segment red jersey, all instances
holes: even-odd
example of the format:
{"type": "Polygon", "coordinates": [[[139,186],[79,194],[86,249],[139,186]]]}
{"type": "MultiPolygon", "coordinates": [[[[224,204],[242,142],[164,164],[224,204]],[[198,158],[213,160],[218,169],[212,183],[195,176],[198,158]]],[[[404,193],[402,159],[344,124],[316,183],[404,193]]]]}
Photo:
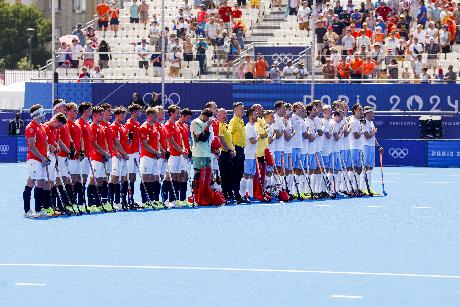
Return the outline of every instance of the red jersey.
{"type": "MultiPolygon", "coordinates": [[[[178,125],[169,121],[168,120],[164,126],[164,128],[166,132],[166,136],[168,140],[172,137],[175,142],[181,147],[183,143],[182,142],[182,138],[180,129],[178,125]]],[[[170,143],[169,145],[169,151],[171,156],[179,156],[182,154],[174,148],[170,143]]]]}
{"type": "MultiPolygon", "coordinates": [[[[76,123],[69,120],[66,125],[68,126],[70,133],[71,140],[72,140],[76,151],[78,156],[81,149],[81,142],[82,132],[80,126],[76,124],[76,123]]],[[[78,157],[74,157],[74,160],[78,159],[78,157]]]]}
{"type": "Polygon", "coordinates": [[[190,132],[189,127],[186,123],[182,123],[182,124],[178,122],[177,125],[179,126],[182,138],[183,143],[183,147],[189,152],[191,152],[190,144],[189,139],[190,132]]]}
{"type": "Polygon", "coordinates": [[[90,124],[86,121],[81,118],[79,118],[77,122],[81,129],[82,136],[83,142],[82,147],[84,150],[85,157],[91,157],[92,151],[92,132],[90,124]]]}
{"type": "MultiPolygon", "coordinates": [[[[147,141],[148,145],[154,149],[155,150],[159,151],[158,144],[160,136],[159,132],[155,129],[154,125],[148,125],[146,121],[145,123],[144,123],[140,126],[139,131],[140,139],[144,141],[145,140],[147,141]]],[[[143,144],[141,144],[141,148],[140,157],[144,157],[144,156],[152,158],[155,158],[155,155],[144,148],[143,144]]]]}
{"type": "Polygon", "coordinates": [[[218,136],[219,134],[219,121],[217,119],[213,119],[212,122],[212,127],[214,136],[218,136]]]}
{"type": "MultiPolygon", "coordinates": [[[[91,123],[92,137],[92,145],[95,141],[103,150],[106,150],[106,141],[105,128],[102,126],[98,124],[93,123],[92,125],[91,123]]],[[[101,162],[103,161],[103,157],[104,156],[99,153],[94,146],[92,146],[92,150],[91,157],[92,160],[101,162]]]]}
{"type": "Polygon", "coordinates": [[[133,137],[132,138],[131,144],[129,146],[127,153],[130,154],[139,153],[140,143],[139,133],[140,123],[130,118],[130,120],[129,118],[124,126],[126,128],[127,132],[128,133],[132,133],[133,137]]]}
{"type": "Polygon", "coordinates": [[[26,127],[25,132],[26,141],[28,150],[27,156],[27,160],[32,159],[39,161],[42,161],[30,151],[30,147],[28,141],[29,138],[35,138],[35,146],[40,153],[45,157],[47,156],[47,135],[44,127],[40,124],[39,124],[32,120],[26,127]]]}
{"type": "Polygon", "coordinates": [[[226,22],[230,22],[230,18],[232,15],[232,8],[229,6],[221,6],[218,11],[221,18],[224,23],[226,22]]]}
{"type": "MultiPolygon", "coordinates": [[[[70,149],[70,130],[67,124],[58,129],[59,134],[59,138],[68,149],[70,149]]],[[[67,157],[68,155],[67,153],[62,150],[59,150],[59,156],[62,157],[67,157]]]]}
{"type": "Polygon", "coordinates": [[[100,125],[100,126],[104,127],[104,133],[106,137],[107,149],[110,154],[113,155],[113,135],[112,131],[110,127],[110,124],[105,122],[101,122],[100,125]]]}
{"type": "Polygon", "coordinates": [[[47,137],[47,141],[48,145],[51,145],[58,149],[59,151],[58,146],[59,134],[59,130],[48,125],[50,124],[47,123],[45,123],[42,125],[45,129],[47,137]]]}
{"type": "MultiPolygon", "coordinates": [[[[121,146],[125,152],[128,152],[128,148],[129,146],[127,133],[128,135],[127,129],[122,125],[115,121],[115,123],[114,121],[110,127],[111,127],[113,138],[114,139],[118,138],[121,146]]],[[[116,151],[112,152],[112,156],[116,156],[116,151]]]]}
{"type": "Polygon", "coordinates": [[[159,122],[155,123],[154,123],[153,127],[156,129],[159,134],[160,138],[160,144],[162,148],[166,151],[168,149],[167,144],[167,137],[165,129],[163,125],[159,122]]]}
{"type": "Polygon", "coordinates": [[[234,9],[232,12],[232,17],[235,18],[241,18],[242,16],[242,11],[237,9],[234,9]]]}

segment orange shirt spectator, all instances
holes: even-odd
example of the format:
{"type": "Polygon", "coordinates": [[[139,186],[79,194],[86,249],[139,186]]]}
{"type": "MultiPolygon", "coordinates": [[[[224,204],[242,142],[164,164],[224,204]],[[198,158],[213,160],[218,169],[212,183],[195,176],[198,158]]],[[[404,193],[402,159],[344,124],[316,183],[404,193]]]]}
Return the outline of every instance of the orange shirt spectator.
{"type": "Polygon", "coordinates": [[[362,73],[363,64],[363,60],[361,59],[359,55],[355,55],[354,59],[351,60],[350,64],[350,68],[353,73],[357,75],[361,75],[362,73]]]}
{"type": "Polygon", "coordinates": [[[96,10],[98,14],[99,18],[97,19],[100,21],[108,21],[109,19],[109,13],[110,9],[109,5],[104,2],[102,2],[96,6],[96,10]]]}
{"type": "Polygon", "coordinates": [[[363,65],[363,71],[365,75],[366,76],[370,75],[374,75],[375,66],[375,62],[371,59],[370,58],[364,62],[363,65]]]}
{"type": "Polygon", "coordinates": [[[112,9],[110,10],[111,18],[112,19],[118,19],[120,14],[120,12],[118,8],[114,8],[116,9],[112,9]]]}
{"type": "Polygon", "coordinates": [[[339,76],[342,79],[349,79],[350,77],[350,68],[349,64],[348,64],[344,61],[343,61],[338,64],[337,69],[339,76]]]}
{"type": "Polygon", "coordinates": [[[448,18],[447,23],[449,34],[449,40],[455,42],[457,28],[456,30],[456,24],[454,20],[453,19],[449,19],[448,18]]]}
{"type": "Polygon", "coordinates": [[[266,62],[262,56],[263,55],[258,55],[256,60],[255,63],[255,78],[257,78],[261,79],[266,78],[266,73],[269,67],[268,63],[266,62]]]}
{"type": "Polygon", "coordinates": [[[382,33],[375,33],[374,36],[374,44],[375,42],[382,43],[384,41],[385,35],[382,33]]]}

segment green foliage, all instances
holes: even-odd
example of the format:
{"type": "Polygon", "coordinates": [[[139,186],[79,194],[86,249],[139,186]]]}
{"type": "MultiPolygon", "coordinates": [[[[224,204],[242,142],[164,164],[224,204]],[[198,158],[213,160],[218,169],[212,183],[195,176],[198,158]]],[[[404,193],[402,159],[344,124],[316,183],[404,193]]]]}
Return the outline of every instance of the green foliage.
{"type": "Polygon", "coordinates": [[[14,4],[12,5],[5,2],[0,2],[0,37],[0,60],[3,60],[7,69],[16,69],[19,62],[24,63],[24,57],[28,57],[29,51],[28,35],[26,31],[27,28],[34,28],[35,32],[32,41],[32,60],[34,66],[40,66],[45,64],[47,59],[50,58],[50,53],[44,45],[51,41],[51,21],[44,17],[43,13],[34,5],[14,4]]]}
{"type": "MultiPolygon", "coordinates": [[[[30,67],[29,66],[29,62],[28,57],[22,57],[17,63],[17,69],[22,70],[29,70],[32,68],[30,67]]],[[[32,66],[33,68],[33,63],[32,66]]]]}

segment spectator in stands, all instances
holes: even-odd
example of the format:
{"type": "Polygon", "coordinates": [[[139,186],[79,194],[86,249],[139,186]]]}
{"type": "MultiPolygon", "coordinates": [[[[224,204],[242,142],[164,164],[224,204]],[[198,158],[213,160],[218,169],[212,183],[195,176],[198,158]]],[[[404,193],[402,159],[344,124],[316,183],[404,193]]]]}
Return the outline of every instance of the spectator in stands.
{"type": "Polygon", "coordinates": [[[422,55],[420,54],[418,55],[417,56],[417,60],[412,64],[414,76],[415,79],[419,79],[420,77],[421,72],[422,74],[422,70],[425,66],[425,64],[426,63],[422,62],[422,55]]]}
{"type": "Polygon", "coordinates": [[[130,7],[130,23],[139,23],[139,5],[137,4],[137,0],[133,0],[133,2],[131,6],[130,7]]]}
{"type": "Polygon", "coordinates": [[[19,112],[15,114],[15,118],[10,121],[9,124],[9,136],[13,136],[20,135],[24,134],[24,130],[23,132],[24,126],[24,121],[20,118],[21,114],[19,112]]]}
{"type": "Polygon", "coordinates": [[[299,61],[295,70],[295,75],[296,79],[306,79],[309,75],[309,74],[308,70],[304,67],[304,63],[300,61],[299,61]]]}
{"type": "Polygon", "coordinates": [[[404,14],[400,14],[399,19],[397,25],[397,29],[398,27],[400,37],[404,38],[407,42],[410,29],[410,17],[404,14]]]}
{"type": "Polygon", "coordinates": [[[389,76],[387,72],[387,69],[381,69],[378,76],[378,79],[383,81],[379,81],[383,83],[387,82],[389,76]]]}
{"type": "Polygon", "coordinates": [[[273,83],[279,83],[281,79],[282,75],[282,71],[280,70],[278,61],[274,61],[269,72],[269,76],[270,80],[272,80],[273,83]]]}
{"type": "Polygon", "coordinates": [[[240,53],[241,49],[235,33],[231,33],[230,39],[224,46],[225,51],[226,49],[227,55],[227,76],[229,75],[230,71],[230,66],[231,68],[233,62],[240,53]]]}
{"type": "Polygon", "coordinates": [[[336,72],[336,68],[331,64],[331,60],[328,56],[326,59],[326,64],[324,64],[322,70],[324,80],[325,79],[335,79],[336,72]]]}
{"type": "Polygon", "coordinates": [[[330,45],[329,39],[325,39],[320,51],[321,56],[320,59],[322,65],[323,63],[323,66],[326,62],[326,57],[330,57],[328,56],[332,53],[330,49],[331,47],[331,43],[330,45]]]}
{"type": "Polygon", "coordinates": [[[351,69],[350,68],[351,57],[349,56],[345,57],[342,57],[342,60],[337,67],[337,74],[338,78],[342,80],[346,80],[350,78],[351,69]]]}
{"type": "Polygon", "coordinates": [[[260,0],[250,0],[250,4],[251,8],[258,8],[256,9],[260,8],[260,0]]]}
{"type": "Polygon", "coordinates": [[[297,15],[299,30],[304,30],[308,31],[306,35],[309,35],[309,18],[311,11],[311,10],[308,6],[308,1],[304,0],[298,10],[297,15]]]}
{"type": "Polygon", "coordinates": [[[171,37],[171,41],[169,49],[169,52],[172,52],[172,50],[175,46],[179,51],[179,52],[183,52],[183,51],[180,38],[175,35],[172,35],[171,37]]]}
{"type": "Polygon", "coordinates": [[[370,51],[370,47],[371,43],[370,39],[367,35],[366,37],[366,32],[363,28],[360,32],[361,34],[356,40],[356,44],[359,46],[365,46],[366,51],[370,51]]]}
{"type": "Polygon", "coordinates": [[[435,42],[435,38],[431,36],[430,38],[429,36],[429,43],[425,46],[425,50],[427,53],[427,67],[433,69],[433,73],[435,73],[435,70],[437,66],[437,63],[440,51],[440,45],[435,42]]]}
{"type": "Polygon", "coordinates": [[[105,3],[105,0],[101,0],[101,4],[100,2],[96,7],[96,9],[98,17],[98,27],[100,31],[102,30],[104,34],[103,34],[105,38],[105,33],[108,27],[110,9],[109,5],[105,3]]]}
{"type": "Polygon", "coordinates": [[[407,66],[405,66],[403,71],[402,74],[402,83],[410,83],[411,76],[410,74],[409,67],[407,66]]]}
{"type": "Polygon", "coordinates": [[[359,11],[360,8],[355,6],[354,11],[351,15],[351,21],[354,25],[355,23],[356,28],[361,28],[361,25],[363,21],[363,16],[359,11]]]}
{"type": "Polygon", "coordinates": [[[241,49],[244,49],[244,38],[246,30],[246,26],[243,21],[242,19],[238,19],[237,21],[232,28],[233,29],[233,33],[235,33],[241,49]]]}
{"type": "Polygon", "coordinates": [[[423,29],[422,25],[418,24],[416,30],[413,34],[413,37],[417,37],[418,38],[418,42],[424,47],[426,36],[425,30],[423,29]]]}
{"type": "Polygon", "coordinates": [[[449,26],[445,25],[444,24],[439,32],[439,40],[441,49],[444,54],[444,58],[446,59],[447,57],[447,53],[451,52],[450,51],[449,33],[447,29],[448,27],[449,26]]]}
{"type": "Polygon", "coordinates": [[[255,69],[255,64],[252,60],[250,55],[246,55],[245,58],[244,62],[241,65],[240,70],[244,79],[254,79],[255,69]]]}
{"type": "Polygon", "coordinates": [[[91,82],[91,77],[86,67],[82,67],[82,71],[80,73],[78,77],[77,83],[86,83],[91,82]]]}
{"type": "Polygon", "coordinates": [[[409,53],[411,62],[415,62],[417,59],[418,55],[421,55],[423,52],[423,46],[418,42],[418,38],[417,37],[413,37],[413,41],[411,45],[409,47],[409,53]]]}
{"type": "Polygon", "coordinates": [[[449,71],[445,74],[444,79],[446,81],[449,83],[453,83],[457,81],[457,72],[456,74],[453,70],[453,65],[449,65],[448,70],[449,71]]]}
{"type": "Polygon", "coordinates": [[[420,75],[420,83],[430,83],[431,77],[428,73],[428,68],[424,67],[423,66],[422,71],[420,75]]]}
{"type": "Polygon", "coordinates": [[[374,60],[369,56],[367,56],[366,59],[363,64],[363,75],[364,79],[374,79],[376,76],[376,64],[374,60]]]}
{"type": "Polygon", "coordinates": [[[190,28],[188,24],[185,20],[184,17],[180,17],[178,22],[176,26],[177,36],[179,38],[182,40],[184,39],[186,34],[190,31],[190,28]]]}
{"type": "Polygon", "coordinates": [[[112,59],[110,46],[108,44],[105,40],[102,40],[99,45],[98,50],[97,49],[99,56],[99,66],[103,69],[104,69],[109,67],[108,63],[110,59],[112,59]]]}
{"type": "Polygon", "coordinates": [[[381,1],[379,5],[375,10],[375,12],[377,16],[381,16],[383,20],[384,21],[386,22],[390,13],[392,12],[392,9],[386,5],[387,4],[383,1],[381,1]]]}
{"type": "Polygon", "coordinates": [[[218,65],[218,69],[222,68],[226,61],[226,53],[224,49],[224,47],[226,40],[228,40],[227,32],[225,30],[218,34],[216,38],[214,52],[215,50],[217,65],[218,65]]]}
{"type": "MultiPolygon", "coordinates": [[[[169,55],[170,69],[170,73],[168,74],[172,77],[179,77],[180,75],[181,61],[182,63],[181,53],[178,47],[173,47],[172,50],[169,55]]],[[[201,66],[200,68],[200,73],[201,71],[201,66]]]]}
{"type": "Polygon", "coordinates": [[[336,4],[333,9],[333,13],[336,15],[340,15],[343,11],[343,7],[341,5],[340,0],[339,0],[334,3],[336,4]]]}
{"type": "Polygon", "coordinates": [[[219,27],[218,23],[215,22],[215,18],[214,17],[210,17],[208,22],[206,23],[205,30],[206,37],[209,45],[212,45],[214,48],[214,56],[213,54],[214,61],[217,58],[215,46],[216,48],[216,42],[217,36],[219,32],[219,27]]]}
{"type": "Polygon", "coordinates": [[[156,20],[155,20],[150,24],[149,31],[149,35],[150,45],[155,47],[159,39],[160,33],[160,29],[156,20]]]}
{"type": "Polygon", "coordinates": [[[204,37],[199,37],[199,40],[196,45],[196,57],[199,62],[200,72],[200,76],[204,74],[206,69],[206,52],[208,48],[208,44],[207,43],[204,39],[204,37]]]}
{"type": "Polygon", "coordinates": [[[388,71],[390,80],[391,79],[396,80],[399,78],[399,66],[396,60],[397,59],[392,59],[390,63],[387,66],[388,71]]]}
{"type": "Polygon", "coordinates": [[[282,77],[285,79],[294,79],[295,77],[295,71],[296,67],[294,66],[293,65],[292,60],[289,60],[284,68],[283,67],[282,73],[282,77]]]}
{"type": "Polygon", "coordinates": [[[186,35],[183,44],[183,60],[188,62],[193,61],[194,56],[193,51],[193,45],[192,43],[189,35],[186,35]]]}
{"type": "MultiPolygon", "coordinates": [[[[375,63],[375,67],[377,70],[381,69],[385,59],[385,57],[384,53],[381,49],[380,43],[374,43],[373,49],[370,54],[370,55],[372,59],[375,63]]],[[[391,60],[390,58],[389,62],[391,60]]]]}
{"type": "Polygon", "coordinates": [[[139,16],[140,23],[143,23],[144,25],[144,30],[146,30],[146,26],[148,22],[149,18],[148,12],[149,10],[149,6],[146,2],[145,0],[142,0],[141,3],[138,8],[139,16]]]}
{"type": "Polygon", "coordinates": [[[153,107],[160,106],[162,105],[161,96],[160,98],[161,93],[153,92],[152,93],[152,98],[149,104],[149,107],[153,107]]]}
{"type": "Polygon", "coordinates": [[[419,8],[417,14],[417,24],[424,25],[427,21],[427,10],[425,5],[424,0],[420,0],[419,3],[419,8]]]}
{"type": "Polygon", "coordinates": [[[341,56],[338,52],[336,47],[331,47],[330,50],[331,50],[331,54],[330,56],[331,60],[331,64],[335,67],[337,67],[340,62],[342,57],[341,56]]]}
{"type": "Polygon", "coordinates": [[[110,21],[110,25],[111,31],[114,31],[114,37],[117,37],[117,34],[119,26],[119,21],[120,11],[115,2],[112,2],[112,7],[110,11],[110,17],[111,15],[110,21]]]}
{"type": "Polygon", "coordinates": [[[405,59],[405,56],[407,52],[407,47],[403,39],[399,39],[398,44],[396,47],[396,53],[397,59],[399,62],[400,60],[402,64],[405,59]]]}
{"type": "Polygon", "coordinates": [[[267,70],[269,69],[269,65],[268,64],[261,53],[258,53],[256,59],[254,67],[255,73],[255,78],[258,79],[265,79],[267,74],[267,70]]]}
{"type": "MultiPolygon", "coordinates": [[[[242,1],[241,0],[237,0],[237,3],[232,11],[232,22],[235,23],[237,22],[237,20],[242,18],[241,4],[238,4],[242,1]]],[[[247,2],[245,0],[243,1],[247,2]]],[[[246,4],[243,5],[246,6],[246,4]]]]}
{"type": "Polygon", "coordinates": [[[83,58],[83,66],[87,67],[89,69],[87,70],[92,70],[94,66],[95,50],[92,45],[92,41],[88,40],[84,49],[83,58]]]}
{"type": "MultiPolygon", "coordinates": [[[[157,51],[155,50],[151,55],[150,61],[151,61],[153,69],[153,75],[154,77],[158,77],[161,76],[162,70],[162,55],[161,51],[157,51]]],[[[193,57],[193,52],[192,54],[192,59],[193,57]]]]}
{"type": "Polygon", "coordinates": [[[148,67],[149,65],[148,60],[150,57],[150,48],[148,44],[146,43],[146,39],[142,39],[141,44],[137,45],[136,46],[136,51],[138,55],[139,61],[139,68],[144,68],[146,73],[147,76],[148,74],[148,67]]]}
{"type": "Polygon", "coordinates": [[[288,3],[288,15],[294,16],[297,15],[297,12],[299,4],[298,0],[289,0],[288,3]]]}
{"type": "Polygon", "coordinates": [[[191,12],[192,8],[190,4],[189,5],[188,0],[184,0],[184,1],[180,6],[180,7],[183,11],[185,16],[188,17],[192,16],[191,15],[191,12]]]}
{"type": "Polygon", "coordinates": [[[220,17],[222,20],[224,25],[224,29],[228,30],[227,31],[227,32],[231,32],[231,26],[232,8],[227,4],[227,0],[222,0],[220,8],[218,10],[220,17]]]}
{"type": "Polygon", "coordinates": [[[66,66],[63,64],[67,63],[70,63],[71,59],[71,57],[68,46],[67,46],[66,42],[62,42],[61,44],[61,48],[58,51],[59,55],[58,56],[58,67],[62,67],[66,66]]]}
{"type": "Polygon", "coordinates": [[[208,6],[207,11],[208,15],[216,18],[220,18],[219,15],[219,11],[216,6],[214,2],[212,1],[211,1],[208,6]]]}
{"type": "Polygon", "coordinates": [[[337,43],[339,39],[339,35],[333,31],[333,27],[328,25],[326,34],[324,36],[324,41],[326,41],[326,40],[330,42],[331,46],[335,46],[337,43]]]}
{"type": "Polygon", "coordinates": [[[453,13],[453,15],[454,21],[457,27],[456,32],[456,43],[460,43],[460,0],[457,4],[457,6],[453,13]]]}
{"type": "Polygon", "coordinates": [[[352,79],[362,79],[362,71],[363,61],[359,54],[360,53],[355,53],[352,58],[350,64],[350,68],[351,72],[350,75],[352,79]]]}
{"type": "Polygon", "coordinates": [[[71,63],[71,67],[74,68],[79,68],[79,63],[82,56],[82,54],[84,51],[83,47],[80,45],[78,39],[74,38],[72,41],[72,45],[69,48],[69,50],[71,54],[71,59],[72,59],[71,63]]]}
{"type": "Polygon", "coordinates": [[[135,92],[132,95],[132,99],[129,105],[135,104],[139,106],[143,109],[147,108],[146,107],[146,105],[143,100],[141,100],[139,93],[135,92]]]}
{"type": "Polygon", "coordinates": [[[76,28],[72,33],[72,35],[76,35],[77,36],[79,40],[79,44],[83,47],[85,44],[85,35],[82,29],[83,28],[81,23],[79,23],[76,27],[76,28]]]}
{"type": "Polygon", "coordinates": [[[91,76],[93,84],[94,83],[104,83],[104,74],[103,74],[99,65],[97,65],[94,67],[94,71],[91,76]]]}
{"type": "Polygon", "coordinates": [[[356,46],[356,42],[355,38],[351,35],[351,31],[349,28],[346,30],[346,34],[342,39],[342,55],[345,56],[352,54],[356,46]]]}
{"type": "Polygon", "coordinates": [[[324,37],[327,31],[327,29],[324,21],[322,20],[318,20],[315,31],[316,39],[316,45],[317,43],[316,49],[318,54],[321,54],[322,47],[324,43],[324,37]]]}

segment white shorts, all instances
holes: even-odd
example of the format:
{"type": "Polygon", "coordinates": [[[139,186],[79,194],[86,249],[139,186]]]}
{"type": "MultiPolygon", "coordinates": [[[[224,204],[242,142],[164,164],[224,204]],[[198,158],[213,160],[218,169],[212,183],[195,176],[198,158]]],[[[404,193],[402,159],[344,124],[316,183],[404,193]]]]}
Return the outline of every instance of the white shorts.
{"type": "Polygon", "coordinates": [[[127,168],[128,174],[137,174],[138,171],[135,164],[134,160],[135,158],[139,166],[139,152],[132,154],[128,154],[129,158],[127,162],[127,168]]]}
{"type": "Polygon", "coordinates": [[[183,156],[182,155],[182,160],[181,171],[184,172],[190,173],[191,169],[191,161],[187,158],[183,156]]]}
{"type": "Polygon", "coordinates": [[[106,167],[107,175],[110,175],[112,170],[112,159],[109,159],[106,163],[106,167]]]}
{"type": "Polygon", "coordinates": [[[72,175],[79,175],[81,174],[80,167],[81,164],[79,160],[78,159],[76,160],[70,160],[68,161],[68,165],[69,173],[72,175]]]}
{"type": "Polygon", "coordinates": [[[161,159],[158,160],[158,166],[160,173],[160,174],[164,176],[166,173],[167,169],[167,165],[168,163],[166,159],[161,158],[161,159]]]}
{"type": "Polygon", "coordinates": [[[171,174],[180,174],[182,169],[182,156],[170,156],[167,163],[168,168],[168,172],[171,174]]]}
{"type": "MultiPolygon", "coordinates": [[[[92,160],[91,161],[91,165],[93,169],[95,178],[104,178],[105,176],[105,171],[103,163],[98,161],[92,160]]],[[[91,173],[91,177],[93,177],[92,171],[91,173]]]]}
{"type": "Polygon", "coordinates": [[[56,180],[56,168],[55,170],[56,164],[56,157],[53,155],[48,157],[50,160],[51,161],[49,166],[47,167],[48,169],[48,174],[46,174],[46,167],[45,169],[45,173],[47,179],[49,173],[49,178],[51,182],[55,182],[56,180]]]}
{"type": "Polygon", "coordinates": [[[59,156],[58,159],[58,164],[59,172],[60,176],[65,177],[70,177],[70,174],[68,164],[69,162],[68,158],[59,156]]]}
{"type": "Polygon", "coordinates": [[[113,157],[112,160],[112,170],[111,175],[114,176],[122,176],[122,177],[127,175],[127,161],[124,159],[123,158],[119,159],[117,157],[113,157]]]}
{"type": "Polygon", "coordinates": [[[89,159],[85,157],[84,159],[80,161],[81,174],[84,175],[88,176],[90,173],[89,159]]]}
{"type": "Polygon", "coordinates": [[[160,170],[158,166],[161,160],[156,159],[149,157],[145,156],[141,158],[140,159],[140,163],[139,167],[140,169],[140,173],[143,175],[154,175],[159,176],[160,174],[160,170]]]}
{"type": "Polygon", "coordinates": [[[30,160],[27,160],[26,164],[28,171],[28,179],[38,180],[42,180],[46,179],[46,172],[45,168],[42,164],[42,163],[38,161],[33,159],[28,159],[30,160]]]}

